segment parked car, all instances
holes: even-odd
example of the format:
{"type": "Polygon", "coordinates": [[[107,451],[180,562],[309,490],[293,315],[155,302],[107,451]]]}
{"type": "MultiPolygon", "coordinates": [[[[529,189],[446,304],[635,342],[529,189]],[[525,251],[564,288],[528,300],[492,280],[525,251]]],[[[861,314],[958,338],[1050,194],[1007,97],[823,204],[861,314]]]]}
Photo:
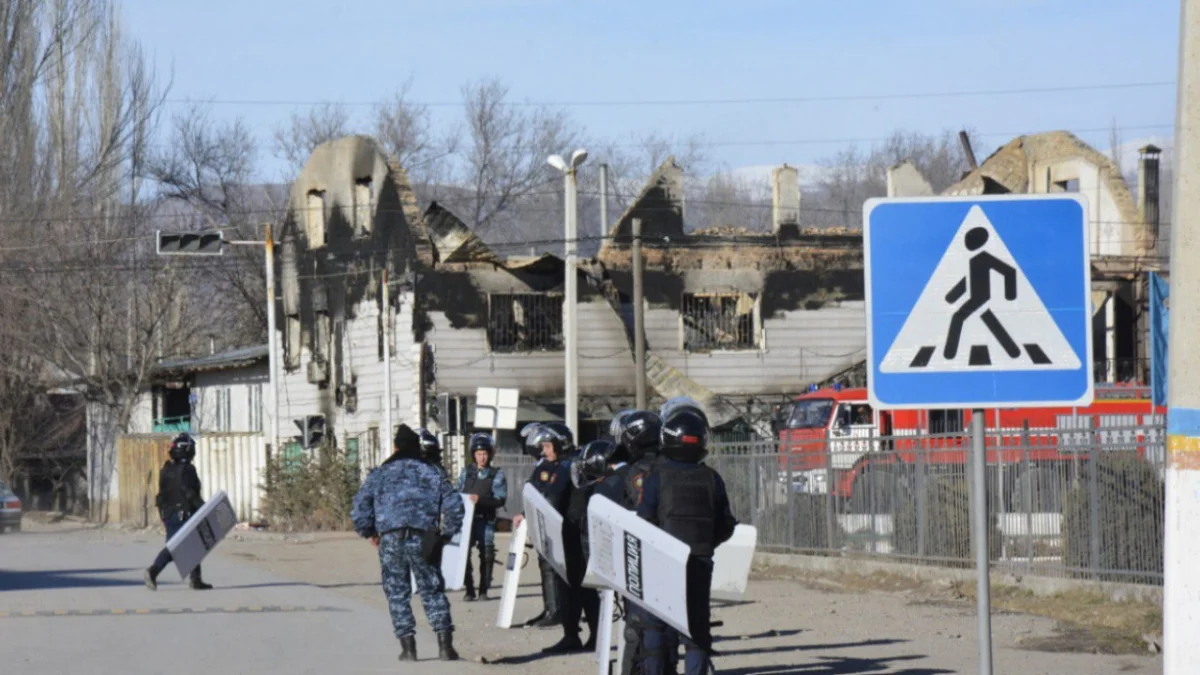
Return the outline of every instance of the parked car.
{"type": "Polygon", "coordinates": [[[22,503],[15,493],[4,483],[0,481],[0,532],[9,531],[20,531],[22,516],[22,503]]]}

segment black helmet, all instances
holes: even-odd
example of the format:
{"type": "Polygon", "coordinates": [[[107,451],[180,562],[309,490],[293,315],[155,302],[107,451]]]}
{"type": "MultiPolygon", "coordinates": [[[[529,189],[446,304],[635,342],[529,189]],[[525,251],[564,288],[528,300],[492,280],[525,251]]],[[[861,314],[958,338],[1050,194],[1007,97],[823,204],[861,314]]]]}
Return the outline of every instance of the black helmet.
{"type": "Polygon", "coordinates": [[[648,453],[656,452],[661,441],[662,420],[658,414],[649,410],[632,410],[621,413],[613,422],[613,426],[617,427],[613,432],[614,440],[628,451],[629,461],[638,461],[648,453]]]}
{"type": "Polygon", "coordinates": [[[419,438],[419,442],[422,456],[426,461],[435,463],[440,461],[442,452],[439,441],[436,436],[425,428],[421,428],[416,431],[419,438]]]}
{"type": "Polygon", "coordinates": [[[703,419],[706,426],[709,424],[708,418],[701,404],[694,399],[685,396],[683,397],[675,397],[665,402],[658,412],[659,416],[664,422],[675,413],[684,410],[689,410],[696,413],[703,419]]]}
{"type": "Polygon", "coordinates": [[[469,451],[472,455],[479,450],[483,450],[488,453],[489,459],[493,457],[495,452],[495,445],[494,440],[490,434],[483,432],[477,432],[470,437],[469,444],[469,451]]]}
{"type": "Polygon", "coordinates": [[[626,461],[624,450],[610,440],[602,439],[590,442],[583,447],[580,458],[572,462],[571,469],[572,482],[577,487],[583,487],[594,483],[609,473],[609,465],[626,461]]]}
{"type": "Polygon", "coordinates": [[[169,450],[169,455],[172,460],[179,461],[192,461],[195,456],[195,442],[189,434],[185,433],[181,433],[172,440],[169,450]]]}
{"type": "Polygon", "coordinates": [[[679,409],[663,420],[661,436],[661,454],[672,460],[691,463],[700,463],[707,454],[709,431],[708,424],[702,413],[691,409],[679,409]]]}
{"type": "Polygon", "coordinates": [[[526,453],[537,457],[541,456],[543,443],[548,442],[553,443],[557,456],[562,460],[574,450],[573,438],[570,429],[560,423],[551,422],[539,424],[526,438],[526,453]]]}
{"type": "Polygon", "coordinates": [[[520,434],[522,438],[522,449],[525,454],[535,459],[541,458],[541,450],[540,445],[534,443],[533,439],[540,425],[537,421],[526,425],[521,429],[520,434]]]}

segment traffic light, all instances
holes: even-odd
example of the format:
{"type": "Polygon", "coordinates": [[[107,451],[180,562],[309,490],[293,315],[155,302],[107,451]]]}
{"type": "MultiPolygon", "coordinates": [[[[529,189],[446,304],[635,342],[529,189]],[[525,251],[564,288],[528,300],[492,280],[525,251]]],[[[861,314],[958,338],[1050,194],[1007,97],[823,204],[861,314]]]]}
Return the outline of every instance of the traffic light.
{"type": "Polygon", "coordinates": [[[323,415],[311,415],[293,421],[301,431],[301,444],[304,449],[311,449],[320,445],[324,438],[325,434],[325,419],[323,415]]]}
{"type": "Polygon", "coordinates": [[[186,232],[178,232],[166,233],[157,231],[157,254],[162,255],[224,255],[224,242],[222,231],[186,232]]]}

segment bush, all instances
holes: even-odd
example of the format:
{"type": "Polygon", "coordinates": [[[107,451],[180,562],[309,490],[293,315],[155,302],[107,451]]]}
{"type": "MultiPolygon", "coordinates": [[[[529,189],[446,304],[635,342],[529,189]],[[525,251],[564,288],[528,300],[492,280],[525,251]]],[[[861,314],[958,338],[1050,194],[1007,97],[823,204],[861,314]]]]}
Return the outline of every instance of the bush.
{"type": "MultiPolygon", "coordinates": [[[[1165,486],[1154,469],[1146,460],[1131,452],[1102,452],[1095,466],[1090,463],[1081,471],[1079,480],[1069,490],[1064,501],[1062,527],[1065,563],[1069,567],[1084,570],[1099,569],[1104,581],[1137,581],[1136,572],[1161,575],[1163,571],[1164,521],[1165,486]],[[1093,563],[1091,551],[1091,470],[1096,470],[1099,514],[1099,560],[1093,563]]],[[[1087,576],[1090,572],[1080,571],[1079,576],[1087,576]]]]}
{"type": "Polygon", "coordinates": [[[265,469],[263,516],[271,528],[289,531],[347,530],[351,528],[350,515],[353,498],[360,484],[358,463],[349,462],[343,452],[332,446],[324,446],[310,453],[285,453],[271,457],[265,469]]]}
{"type": "MultiPolygon", "coordinates": [[[[957,560],[973,564],[974,558],[971,543],[970,499],[967,482],[963,478],[931,477],[925,481],[925,507],[924,552],[918,551],[918,503],[915,495],[906,496],[900,504],[895,515],[892,544],[895,554],[957,560]]],[[[997,517],[993,511],[989,511],[989,559],[998,560],[1001,552],[1002,540],[997,517]]]]}

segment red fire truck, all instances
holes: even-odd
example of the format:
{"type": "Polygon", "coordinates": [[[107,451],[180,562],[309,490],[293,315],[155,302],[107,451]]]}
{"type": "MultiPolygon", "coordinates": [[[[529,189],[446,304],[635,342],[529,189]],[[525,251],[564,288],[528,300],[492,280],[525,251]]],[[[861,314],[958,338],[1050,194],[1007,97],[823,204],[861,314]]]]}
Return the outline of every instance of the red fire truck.
{"type": "MultiPolygon", "coordinates": [[[[973,411],[959,409],[876,411],[868,404],[866,389],[833,387],[811,391],[796,398],[780,426],[781,480],[791,480],[794,491],[823,494],[832,491],[835,498],[846,500],[848,512],[889,507],[900,475],[900,484],[910,480],[918,468],[929,474],[964,472],[967,460],[968,430],[973,411]]],[[[987,459],[991,484],[1003,486],[1001,497],[1017,506],[1022,491],[1058,482],[1068,464],[1076,466],[1090,455],[1094,447],[1125,449],[1148,456],[1162,453],[1161,429],[1167,409],[1152,405],[1146,386],[1097,385],[1094,403],[1086,408],[1027,408],[986,410],[987,459]]]]}

